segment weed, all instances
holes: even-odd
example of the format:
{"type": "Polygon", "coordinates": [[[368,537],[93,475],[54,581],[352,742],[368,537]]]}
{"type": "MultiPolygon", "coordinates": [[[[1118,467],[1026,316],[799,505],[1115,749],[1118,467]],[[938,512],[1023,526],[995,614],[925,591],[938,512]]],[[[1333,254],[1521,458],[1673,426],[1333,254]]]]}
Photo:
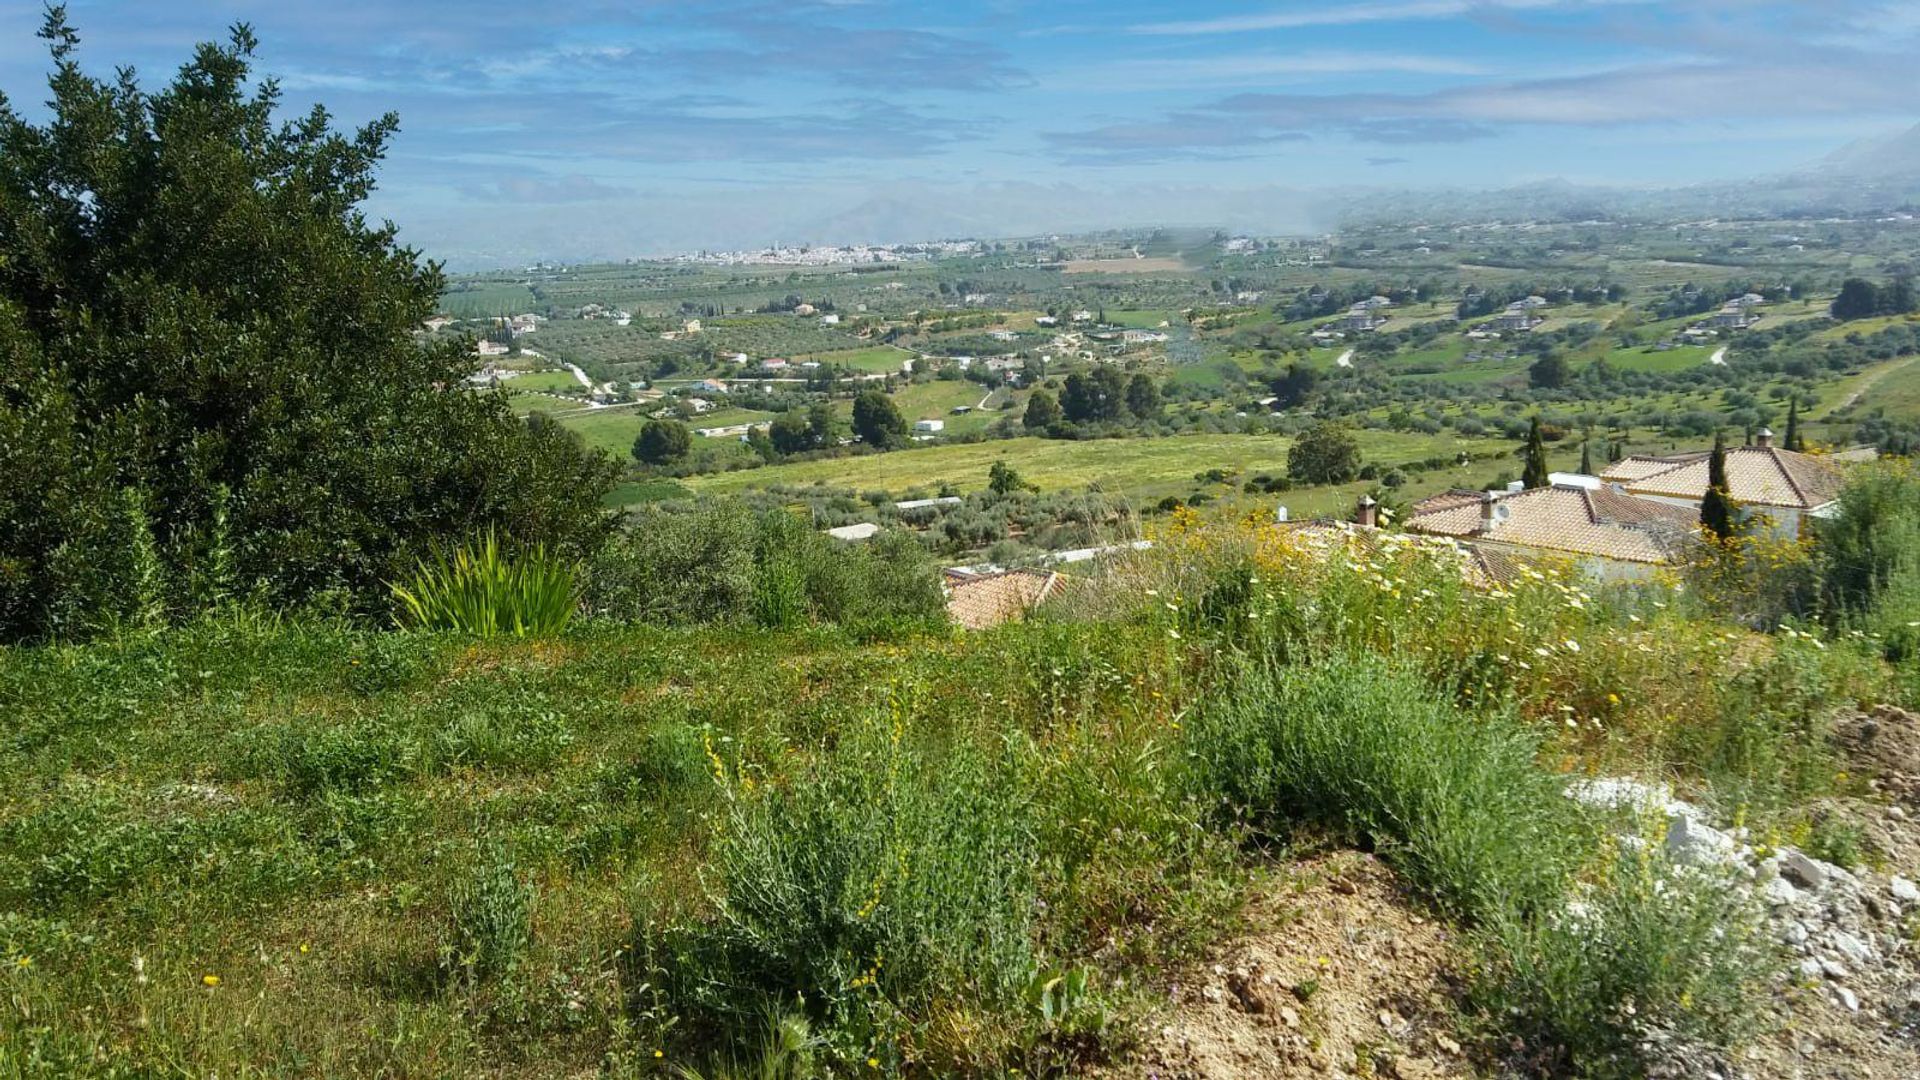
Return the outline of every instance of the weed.
{"type": "Polygon", "coordinates": [[[496,846],[478,852],[472,869],[455,883],[448,896],[449,915],[441,962],[443,969],[479,981],[507,973],[519,965],[530,943],[534,888],[522,879],[514,863],[496,846]]]}
{"type": "Polygon", "coordinates": [[[399,606],[398,620],[406,625],[433,630],[448,630],[480,636],[553,636],[565,628],[578,606],[575,565],[539,546],[510,553],[491,530],[471,543],[451,550],[442,549],[429,558],[420,560],[410,580],[390,586],[399,606]]]}

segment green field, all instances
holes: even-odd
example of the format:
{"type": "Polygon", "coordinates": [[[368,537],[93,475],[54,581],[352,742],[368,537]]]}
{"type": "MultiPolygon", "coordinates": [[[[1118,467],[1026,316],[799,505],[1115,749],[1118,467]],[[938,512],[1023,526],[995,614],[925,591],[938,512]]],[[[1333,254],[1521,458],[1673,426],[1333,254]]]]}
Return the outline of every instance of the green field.
{"type": "Polygon", "coordinates": [[[480,281],[464,283],[442,295],[440,307],[447,313],[460,318],[472,318],[524,313],[538,306],[538,298],[526,285],[513,282],[480,281]]]}
{"type": "MultiPolygon", "coordinates": [[[[969,444],[947,444],[887,453],[794,463],[688,479],[687,485],[702,494],[716,494],[780,484],[822,484],[899,492],[929,485],[950,484],[962,490],[984,489],[991,466],[1002,459],[1014,465],[1025,479],[1045,490],[1075,489],[1097,484],[1104,489],[1139,496],[1183,494],[1194,487],[1194,474],[1219,467],[1250,476],[1257,473],[1285,474],[1288,439],[1277,436],[1211,434],[1152,438],[1068,441],[1026,437],[969,444]]],[[[1463,439],[1454,436],[1362,431],[1359,435],[1365,458],[1391,464],[1466,450],[1483,451],[1508,445],[1498,441],[1463,439]]]]}
{"type": "Polygon", "coordinates": [[[913,357],[913,353],[887,345],[868,348],[805,354],[791,358],[797,361],[814,361],[826,365],[840,366],[862,372],[879,373],[891,373],[903,371],[902,362],[913,357]]]}
{"type": "Polygon", "coordinates": [[[585,388],[571,372],[566,370],[548,370],[519,374],[501,380],[502,387],[514,391],[528,391],[554,393],[566,391],[584,392],[585,388]]]}

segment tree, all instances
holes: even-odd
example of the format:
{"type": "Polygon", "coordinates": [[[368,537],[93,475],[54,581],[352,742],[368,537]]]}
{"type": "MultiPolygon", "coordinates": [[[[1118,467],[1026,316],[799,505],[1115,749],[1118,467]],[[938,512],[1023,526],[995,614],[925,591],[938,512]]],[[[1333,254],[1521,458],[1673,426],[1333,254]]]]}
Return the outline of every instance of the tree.
{"type": "Polygon", "coordinates": [[[1535,414],[1531,419],[1529,429],[1524,448],[1525,463],[1522,475],[1522,481],[1525,488],[1530,489],[1549,487],[1549,471],[1539,416],[1535,414]]]}
{"type": "Polygon", "coordinates": [[[1581,475],[1594,475],[1591,450],[1591,439],[1582,441],[1580,468],[1581,475]]]}
{"type": "Polygon", "coordinates": [[[1356,437],[1346,426],[1330,421],[1320,421],[1300,435],[1288,452],[1288,474],[1294,481],[1310,484],[1336,484],[1350,482],[1360,473],[1361,455],[1356,437]]]}
{"type": "Polygon", "coordinates": [[[1724,434],[1717,432],[1709,464],[1708,487],[1703,496],[1700,513],[1700,522],[1704,530],[1713,538],[1722,539],[1733,536],[1736,528],[1733,503],[1727,491],[1726,448],[1724,434]]]}
{"type": "Polygon", "coordinates": [[[139,550],[151,552],[167,615],[192,614],[198,594],[188,586],[219,544],[232,592],[290,604],[327,592],[372,615],[391,610],[387,584],[433,546],[493,526],[514,542],[543,542],[576,557],[597,546],[612,524],[598,503],[618,470],[610,457],[582,449],[559,426],[521,423],[504,397],[466,388],[475,365],[469,341],[417,341],[414,330],[438,308],[443,275],[361,211],[398,120],[388,115],[353,133],[336,131],[324,109],[281,124],[278,85],[253,73],[254,35],[242,25],[225,44],[203,45],[167,86],[148,91],[131,74],[96,80],[79,67],[79,38],[54,6],[42,27],[54,65],[46,124],[31,123],[0,98],[0,387],[0,639],[83,634],[119,618],[125,602],[111,576],[139,550]]]}
{"type": "Polygon", "coordinates": [[[1127,384],[1126,397],[1127,410],[1141,420],[1153,419],[1159,416],[1162,407],[1161,394],[1158,386],[1151,377],[1144,373],[1136,373],[1127,384]]]}
{"type": "Polygon", "coordinates": [[[773,449],[781,455],[800,453],[816,448],[817,444],[814,432],[807,415],[796,409],[790,409],[776,417],[768,426],[768,438],[773,449]]]}
{"type": "Polygon", "coordinates": [[[1798,410],[1797,397],[1790,400],[1783,447],[1789,451],[1804,452],[1804,445],[1799,425],[1798,410]]]}
{"type": "Polygon", "coordinates": [[[1062,414],[1060,405],[1053,396],[1044,389],[1036,389],[1029,398],[1023,418],[1023,426],[1032,430],[1045,430],[1060,421],[1062,414]]]}
{"type": "Polygon", "coordinates": [[[861,440],[877,449],[888,450],[900,447],[908,441],[909,426],[892,399],[882,391],[869,389],[859,394],[854,401],[852,415],[853,430],[861,440]]]}
{"type": "Polygon", "coordinates": [[[1065,378],[1059,404],[1066,420],[1072,423],[1085,423],[1095,419],[1098,409],[1095,391],[1086,375],[1074,371],[1065,378]]]}
{"type": "Polygon", "coordinates": [[[1289,364],[1284,373],[1269,382],[1269,388],[1277,399],[1276,404],[1281,409],[1296,408],[1306,403],[1318,385],[1319,379],[1318,371],[1309,366],[1296,361],[1289,364]]]}
{"type": "Polygon", "coordinates": [[[837,419],[831,403],[824,401],[819,401],[810,406],[807,413],[806,422],[814,447],[821,448],[831,446],[836,443],[837,419]]]}
{"type": "Polygon", "coordinates": [[[1571,381],[1572,375],[1571,367],[1565,357],[1557,353],[1549,353],[1532,364],[1528,370],[1529,384],[1536,389],[1562,389],[1571,381]]]}
{"type": "Polygon", "coordinates": [[[658,466],[682,460],[691,450],[691,432],[687,425],[675,420],[651,419],[646,422],[632,447],[632,456],[641,463],[658,466]]]}
{"type": "Polygon", "coordinates": [[[1849,278],[1844,280],[1838,293],[1830,308],[1831,317],[1841,321],[1870,317],[1880,310],[1879,290],[1870,282],[1857,278],[1849,278]]]}
{"type": "Polygon", "coordinates": [[[1025,481],[1013,466],[1002,460],[996,460],[990,468],[989,475],[989,489],[1000,496],[1023,490],[1038,490],[1035,486],[1025,481]]]}

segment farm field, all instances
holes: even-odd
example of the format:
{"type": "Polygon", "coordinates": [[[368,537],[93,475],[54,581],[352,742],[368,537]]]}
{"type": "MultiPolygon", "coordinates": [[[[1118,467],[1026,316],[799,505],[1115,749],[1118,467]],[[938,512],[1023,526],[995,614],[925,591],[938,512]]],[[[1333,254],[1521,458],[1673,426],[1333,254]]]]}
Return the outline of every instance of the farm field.
{"type": "MultiPolygon", "coordinates": [[[[1250,476],[1258,473],[1285,474],[1288,438],[1221,434],[1154,438],[1065,441],[1029,437],[968,444],[950,444],[878,454],[795,463],[687,479],[688,486],[701,494],[717,494],[773,485],[822,483],[898,493],[921,487],[949,484],[966,491],[985,487],[990,466],[1003,459],[1017,468],[1023,478],[1045,490],[1079,489],[1091,484],[1137,497],[1182,493],[1193,486],[1195,474],[1219,467],[1250,476]]],[[[1507,445],[1497,441],[1365,430],[1359,433],[1364,458],[1392,465],[1440,454],[1497,449],[1507,445]]]]}
{"type": "Polygon", "coordinates": [[[802,354],[792,357],[796,362],[809,361],[871,373],[891,373],[903,371],[903,362],[913,358],[914,353],[892,346],[875,347],[802,354]]]}

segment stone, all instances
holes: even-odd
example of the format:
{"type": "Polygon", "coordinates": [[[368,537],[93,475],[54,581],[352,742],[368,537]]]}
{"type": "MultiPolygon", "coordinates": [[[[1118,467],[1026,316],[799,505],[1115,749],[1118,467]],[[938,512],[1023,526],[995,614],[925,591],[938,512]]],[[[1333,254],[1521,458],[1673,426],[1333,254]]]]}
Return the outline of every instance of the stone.
{"type": "Polygon", "coordinates": [[[1799,893],[1792,884],[1779,877],[1774,877],[1767,880],[1762,887],[1762,893],[1768,904],[1774,907],[1792,906],[1799,898],[1799,893]]]}
{"type": "Polygon", "coordinates": [[[1889,881],[1889,891],[1894,899],[1904,904],[1911,904],[1920,903],[1920,886],[1909,880],[1895,874],[1889,881]]]}
{"type": "Polygon", "coordinates": [[[1781,875],[1795,884],[1808,889],[1818,890],[1829,880],[1831,866],[1795,850],[1789,850],[1781,857],[1780,868],[1781,875]]]}
{"type": "Polygon", "coordinates": [[[1819,960],[1809,957],[1801,960],[1797,966],[1800,973],[1809,980],[1820,978],[1823,974],[1823,966],[1819,960]]]}
{"type": "Polygon", "coordinates": [[[1844,965],[1830,958],[1821,958],[1818,962],[1819,969],[1829,978],[1836,980],[1843,980],[1850,977],[1850,973],[1844,965]]]}
{"type": "Polygon", "coordinates": [[[1843,930],[1834,930],[1825,937],[1828,945],[1856,964],[1865,966],[1877,959],[1873,946],[1855,935],[1843,930]]]}
{"type": "Polygon", "coordinates": [[[1670,854],[1676,861],[1693,865],[1725,865],[1732,862],[1735,844],[1730,836],[1699,821],[1691,815],[1683,814],[1674,817],[1666,838],[1666,845],[1670,854]]]}
{"type": "Polygon", "coordinates": [[[1796,921],[1788,924],[1782,933],[1782,940],[1791,945],[1802,946],[1810,940],[1810,932],[1804,923],[1796,921]]]}
{"type": "Polygon", "coordinates": [[[1842,986],[1836,986],[1831,989],[1837,1002],[1850,1011],[1857,1012],[1860,1007],[1858,996],[1849,988],[1842,986]]]}

